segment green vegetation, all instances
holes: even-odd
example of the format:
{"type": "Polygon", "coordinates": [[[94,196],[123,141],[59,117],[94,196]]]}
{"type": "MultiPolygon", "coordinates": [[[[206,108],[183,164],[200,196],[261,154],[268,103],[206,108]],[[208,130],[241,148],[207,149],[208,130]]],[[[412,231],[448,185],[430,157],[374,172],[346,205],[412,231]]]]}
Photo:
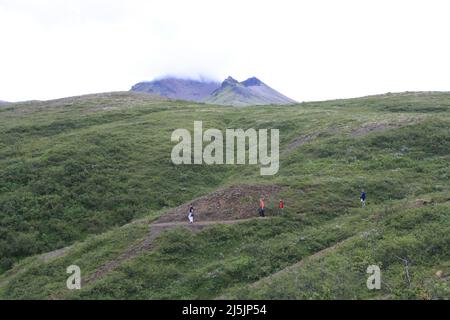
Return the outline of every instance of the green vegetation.
{"type": "Polygon", "coordinates": [[[191,299],[204,298],[331,299],[400,298],[417,299],[450,298],[450,165],[450,93],[404,93],[345,100],[304,103],[292,106],[265,106],[238,108],[162,100],[151,96],[132,93],[116,93],[0,106],[0,298],[14,299],[81,298],[191,299]],[[83,277],[91,275],[104,264],[147,237],[149,223],[172,208],[225,186],[240,184],[282,184],[287,207],[285,215],[230,225],[214,225],[194,234],[186,228],[171,229],[161,234],[152,247],[77,291],[66,290],[66,267],[72,264],[80,265],[83,277]],[[172,130],[179,128],[193,129],[193,120],[202,120],[205,128],[280,128],[280,172],[274,177],[259,176],[259,166],[174,166],[170,160],[172,130]],[[381,290],[369,291],[366,287],[366,267],[372,264],[381,266],[383,283],[381,290]],[[45,259],[40,254],[67,246],[71,246],[60,255],[45,259]],[[367,208],[361,209],[358,198],[362,188],[368,195],[367,208]],[[408,261],[409,279],[405,272],[405,261],[408,261]]]}

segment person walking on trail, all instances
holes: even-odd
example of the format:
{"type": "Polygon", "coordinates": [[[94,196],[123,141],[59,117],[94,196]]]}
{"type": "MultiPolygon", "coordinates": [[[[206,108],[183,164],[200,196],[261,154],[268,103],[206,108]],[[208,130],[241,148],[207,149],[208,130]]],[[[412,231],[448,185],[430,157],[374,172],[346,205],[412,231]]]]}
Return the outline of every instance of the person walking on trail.
{"type": "Polygon", "coordinates": [[[189,207],[188,216],[189,222],[191,225],[194,221],[194,209],[192,205],[189,207]]]}
{"type": "Polygon", "coordinates": [[[259,213],[260,217],[264,217],[265,216],[264,213],[265,208],[264,199],[262,196],[260,199],[259,213]]]}
{"type": "Polygon", "coordinates": [[[366,205],[366,194],[364,190],[362,190],[360,198],[362,205],[362,207],[365,207],[366,205]]]}
{"type": "Polygon", "coordinates": [[[280,198],[278,212],[281,216],[283,214],[284,208],[284,201],[281,199],[280,198]]]}

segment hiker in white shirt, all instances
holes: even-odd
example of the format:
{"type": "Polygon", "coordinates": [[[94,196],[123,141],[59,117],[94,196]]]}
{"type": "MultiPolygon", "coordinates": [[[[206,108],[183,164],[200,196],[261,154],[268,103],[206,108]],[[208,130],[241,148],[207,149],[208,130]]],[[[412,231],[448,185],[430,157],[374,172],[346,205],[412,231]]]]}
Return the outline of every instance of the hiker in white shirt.
{"type": "Polygon", "coordinates": [[[189,209],[188,215],[189,223],[193,223],[194,221],[194,209],[192,205],[191,205],[189,209]]]}

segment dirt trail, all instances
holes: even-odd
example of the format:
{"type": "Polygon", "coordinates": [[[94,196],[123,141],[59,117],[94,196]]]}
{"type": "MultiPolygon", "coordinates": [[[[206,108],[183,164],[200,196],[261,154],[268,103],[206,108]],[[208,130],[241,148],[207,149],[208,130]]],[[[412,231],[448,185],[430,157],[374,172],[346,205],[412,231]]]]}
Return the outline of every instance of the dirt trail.
{"type": "Polygon", "coordinates": [[[162,232],[177,227],[185,227],[194,232],[198,232],[208,226],[220,224],[235,224],[254,220],[258,218],[248,218],[250,219],[227,220],[204,221],[196,222],[190,224],[187,222],[177,222],[153,223],[149,225],[149,234],[143,241],[134,246],[129,248],[115,259],[106,263],[98,268],[94,273],[83,279],[83,286],[93,282],[94,282],[119,266],[126,261],[131,259],[152,248],[155,240],[162,232]]]}
{"type": "MultiPolygon", "coordinates": [[[[149,233],[147,237],[139,243],[127,249],[117,258],[104,264],[93,273],[86,278],[82,280],[83,285],[89,284],[99,279],[109,272],[115,269],[128,260],[138,256],[145,251],[151,249],[153,245],[153,241],[164,231],[176,227],[186,227],[195,232],[199,231],[209,226],[219,224],[233,224],[254,221],[261,218],[246,218],[244,219],[197,221],[193,224],[190,224],[186,221],[158,222],[159,220],[153,223],[149,224],[149,233]]],[[[298,262],[274,273],[251,284],[250,287],[253,287],[265,282],[271,283],[273,279],[289,271],[302,266],[309,260],[319,258],[343,245],[343,244],[356,237],[362,235],[361,233],[352,236],[302,259],[298,262]]],[[[415,207],[419,207],[430,204],[430,200],[417,199],[413,202],[410,202],[401,206],[405,208],[415,207]]],[[[55,252],[46,253],[46,255],[64,254],[67,250],[60,249],[55,252]]],[[[60,299],[64,297],[64,293],[60,292],[51,297],[51,299],[60,299]]],[[[216,299],[223,299],[225,296],[221,296],[216,299]]],[[[8,284],[5,280],[1,285],[8,284]]],[[[450,198],[444,201],[450,201],[450,198]]],[[[203,199],[208,197],[201,197],[203,199]]],[[[271,218],[262,218],[269,219],[271,218]]]]}
{"type": "MultiPolygon", "coordinates": [[[[82,280],[84,285],[94,282],[119,266],[126,261],[131,259],[152,248],[155,240],[162,232],[175,227],[186,227],[195,233],[209,226],[219,224],[231,224],[240,223],[257,219],[257,210],[259,203],[259,199],[262,195],[266,200],[266,207],[278,200],[279,193],[283,190],[283,187],[276,185],[237,185],[221,189],[207,195],[200,197],[171,210],[149,225],[149,231],[148,236],[139,243],[128,248],[116,258],[102,265],[94,272],[82,280]],[[187,220],[188,209],[190,205],[194,205],[194,224],[189,224],[187,220]]],[[[41,255],[41,259],[45,261],[62,256],[68,251],[69,247],[60,249],[41,255]]],[[[145,220],[138,222],[135,221],[131,223],[145,223],[145,220]]]]}

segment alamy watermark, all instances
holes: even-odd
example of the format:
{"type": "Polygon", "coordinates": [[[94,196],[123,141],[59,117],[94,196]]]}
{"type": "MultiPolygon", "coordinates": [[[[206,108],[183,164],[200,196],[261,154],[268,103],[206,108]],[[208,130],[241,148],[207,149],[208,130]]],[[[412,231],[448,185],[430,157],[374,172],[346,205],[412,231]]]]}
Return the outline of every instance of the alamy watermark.
{"type": "Polygon", "coordinates": [[[192,140],[191,133],[186,129],[177,129],[173,131],[171,138],[171,142],[179,142],[173,147],[171,155],[172,162],[177,165],[182,164],[225,164],[229,165],[238,164],[246,164],[246,143],[248,140],[248,165],[261,165],[260,172],[261,175],[275,175],[279,169],[279,129],[270,129],[270,154],[268,151],[269,142],[268,129],[262,129],[256,130],[251,128],[244,131],[243,129],[225,129],[225,141],[221,130],[211,128],[203,132],[203,125],[202,121],[194,121],[194,136],[192,140]],[[203,148],[204,142],[209,143],[203,148]],[[224,155],[224,143],[225,145],[225,158],[224,155]]]}
{"type": "Polygon", "coordinates": [[[66,271],[68,274],[72,274],[67,278],[66,285],[69,290],[77,290],[81,289],[81,270],[79,266],[75,265],[69,265],[71,266],[67,267],[66,271]]]}
{"type": "Polygon", "coordinates": [[[366,284],[368,289],[371,290],[377,289],[377,290],[381,289],[381,271],[379,266],[375,265],[371,265],[367,267],[366,273],[371,274],[368,278],[366,284]]]}

